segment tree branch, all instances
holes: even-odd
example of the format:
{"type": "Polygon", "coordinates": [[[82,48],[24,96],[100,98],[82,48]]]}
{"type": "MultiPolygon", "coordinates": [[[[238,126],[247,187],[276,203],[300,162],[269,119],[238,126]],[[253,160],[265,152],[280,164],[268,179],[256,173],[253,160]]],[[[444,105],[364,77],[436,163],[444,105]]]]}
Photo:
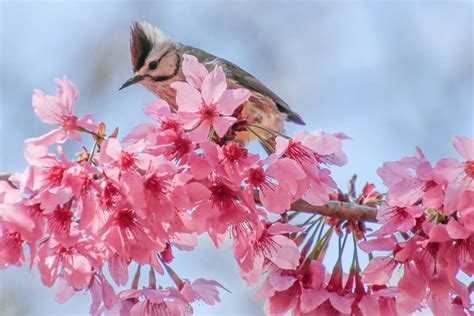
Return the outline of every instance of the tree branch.
{"type": "Polygon", "coordinates": [[[326,216],[349,220],[371,222],[377,222],[376,218],[377,214],[377,209],[372,207],[365,206],[351,203],[336,201],[328,201],[325,205],[317,206],[312,205],[300,199],[291,205],[291,210],[306,213],[314,213],[326,216]]]}
{"type": "MultiPolygon", "coordinates": [[[[377,208],[345,202],[335,201],[330,201],[323,205],[318,206],[312,205],[303,200],[298,200],[291,205],[290,210],[305,213],[316,214],[348,220],[370,222],[377,223],[376,215],[377,217],[377,208]]],[[[254,199],[257,204],[261,204],[261,202],[258,193],[254,193],[254,199]]]]}
{"type": "Polygon", "coordinates": [[[0,181],[8,181],[9,177],[13,174],[7,173],[0,173],[0,181]]]}

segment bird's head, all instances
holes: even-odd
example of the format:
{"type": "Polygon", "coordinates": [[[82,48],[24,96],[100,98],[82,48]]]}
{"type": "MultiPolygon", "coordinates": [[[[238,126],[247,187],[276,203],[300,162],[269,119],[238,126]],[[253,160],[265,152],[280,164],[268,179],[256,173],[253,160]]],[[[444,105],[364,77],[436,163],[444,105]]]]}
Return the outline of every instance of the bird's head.
{"type": "Polygon", "coordinates": [[[120,90],[131,85],[139,82],[151,89],[154,84],[158,82],[168,80],[171,76],[175,74],[179,65],[179,57],[171,42],[161,30],[144,21],[142,22],[133,22],[131,26],[131,35],[130,42],[131,60],[134,76],[125,82],[120,88],[120,90]]]}

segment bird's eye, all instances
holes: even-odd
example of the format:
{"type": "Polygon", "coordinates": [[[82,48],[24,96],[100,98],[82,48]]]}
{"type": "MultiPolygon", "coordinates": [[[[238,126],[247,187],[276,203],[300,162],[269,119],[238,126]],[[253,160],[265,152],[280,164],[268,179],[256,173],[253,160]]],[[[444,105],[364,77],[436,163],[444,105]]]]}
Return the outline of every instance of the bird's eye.
{"type": "Polygon", "coordinates": [[[155,70],[157,67],[157,61],[153,61],[149,63],[149,69],[151,70],[155,70]]]}

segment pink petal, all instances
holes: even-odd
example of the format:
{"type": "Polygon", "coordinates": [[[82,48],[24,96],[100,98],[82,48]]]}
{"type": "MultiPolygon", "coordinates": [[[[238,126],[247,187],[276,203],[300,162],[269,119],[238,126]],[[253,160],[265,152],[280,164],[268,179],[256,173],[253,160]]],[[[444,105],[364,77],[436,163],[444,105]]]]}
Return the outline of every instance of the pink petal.
{"type": "Polygon", "coordinates": [[[57,106],[54,97],[45,95],[43,91],[37,90],[33,90],[32,103],[35,114],[45,123],[50,124],[58,124],[60,121],[60,117],[62,114],[57,106]]]}
{"type": "Polygon", "coordinates": [[[25,144],[32,144],[38,146],[49,146],[56,143],[61,143],[65,142],[67,138],[66,138],[64,133],[63,130],[59,129],[55,129],[48,132],[48,133],[36,138],[29,138],[25,140],[25,144]]]}
{"type": "Polygon", "coordinates": [[[199,90],[201,87],[202,83],[208,74],[208,72],[204,65],[200,64],[195,56],[190,55],[186,54],[183,54],[182,70],[187,82],[195,88],[199,90]]]}
{"type": "Polygon", "coordinates": [[[301,293],[300,302],[301,312],[306,313],[313,311],[315,309],[323,303],[329,298],[329,293],[324,289],[309,289],[303,288],[301,293]]]}
{"type": "Polygon", "coordinates": [[[126,151],[130,153],[137,153],[141,152],[145,149],[146,145],[146,143],[142,140],[140,140],[135,143],[133,143],[129,145],[125,148],[125,152],[126,151]]]}
{"type": "Polygon", "coordinates": [[[54,79],[57,86],[57,96],[61,104],[63,104],[65,109],[68,113],[72,114],[73,107],[74,103],[78,98],[78,91],[76,86],[65,76],[60,79],[54,79]]]}
{"type": "Polygon", "coordinates": [[[270,238],[277,244],[273,247],[270,247],[269,254],[265,256],[276,265],[283,269],[295,269],[299,264],[300,254],[298,249],[296,245],[293,241],[286,237],[281,235],[274,235],[270,238]]]}
{"type": "Polygon", "coordinates": [[[323,134],[316,136],[312,135],[306,139],[303,143],[303,145],[309,148],[317,153],[321,155],[329,155],[338,152],[342,147],[341,140],[334,136],[329,134],[323,134]]]}
{"type": "Polygon", "coordinates": [[[269,175],[279,180],[291,181],[296,180],[300,180],[306,177],[306,174],[297,162],[291,159],[287,158],[281,158],[273,164],[269,166],[266,172],[269,175]]]}
{"type": "Polygon", "coordinates": [[[412,175],[406,167],[405,165],[398,161],[394,162],[392,161],[388,161],[383,164],[383,166],[378,168],[376,172],[380,178],[382,178],[384,184],[389,187],[406,179],[411,177],[412,175]]]}
{"type": "Polygon", "coordinates": [[[160,120],[163,117],[167,117],[171,115],[171,111],[167,102],[161,99],[157,99],[150,102],[145,106],[143,110],[145,114],[146,115],[151,118],[156,120],[160,120]]]}
{"type": "Polygon", "coordinates": [[[86,194],[79,202],[77,206],[77,210],[78,214],[80,217],[79,227],[80,229],[84,229],[88,227],[93,221],[95,217],[96,203],[96,202],[95,198],[93,194],[86,194]]]}
{"type": "Polygon", "coordinates": [[[467,161],[474,160],[474,138],[470,138],[462,136],[456,136],[452,138],[452,142],[457,152],[467,161]]]}
{"type": "MultiPolygon", "coordinates": [[[[470,236],[471,232],[460,224],[458,221],[453,218],[452,217],[446,227],[447,232],[449,236],[453,239],[466,239],[470,236]]],[[[474,228],[470,229],[474,231],[474,228]]]]}
{"type": "Polygon", "coordinates": [[[363,295],[361,300],[359,301],[358,306],[360,309],[362,313],[362,315],[366,315],[381,316],[379,304],[378,299],[377,297],[370,295],[363,295]]]}
{"type": "Polygon", "coordinates": [[[255,292],[254,297],[253,295],[254,300],[260,300],[258,301],[264,300],[271,296],[275,293],[275,292],[267,277],[264,281],[260,288],[255,292]]]}
{"type": "Polygon", "coordinates": [[[189,136],[192,141],[197,142],[203,142],[207,140],[208,138],[209,133],[211,125],[208,121],[201,121],[200,125],[190,132],[189,131],[189,136]]]}
{"type": "Polygon", "coordinates": [[[398,283],[398,287],[401,293],[397,297],[397,307],[398,311],[404,314],[410,314],[416,311],[420,306],[425,295],[426,291],[426,283],[423,278],[417,270],[414,264],[406,264],[404,267],[404,273],[402,277],[398,283]]]}
{"type": "Polygon", "coordinates": [[[233,117],[219,117],[214,120],[213,125],[214,128],[218,136],[221,137],[225,136],[225,135],[230,127],[237,121],[237,119],[233,117]]]}
{"type": "Polygon", "coordinates": [[[362,273],[362,278],[363,282],[370,284],[385,285],[389,281],[396,266],[396,262],[392,259],[387,257],[376,257],[371,260],[365,269],[362,273]]]}
{"type": "Polygon", "coordinates": [[[116,299],[116,295],[114,290],[110,283],[102,276],[101,275],[102,289],[102,297],[106,308],[109,309],[114,305],[116,299]]]}
{"type": "Polygon", "coordinates": [[[297,280],[296,278],[292,276],[272,275],[268,277],[268,281],[272,286],[274,290],[279,291],[283,291],[291,287],[297,280]]]}
{"type": "Polygon", "coordinates": [[[20,205],[2,205],[2,208],[0,208],[0,218],[2,221],[2,227],[8,227],[10,230],[18,232],[24,237],[30,237],[33,231],[35,224],[29,213],[27,213],[24,207],[20,205]]]}
{"type": "Polygon", "coordinates": [[[76,292],[72,286],[68,284],[68,282],[62,278],[60,278],[58,283],[58,287],[57,290],[55,294],[55,300],[60,304],[62,304],[68,301],[76,292]]]}
{"type": "Polygon", "coordinates": [[[195,203],[196,202],[205,200],[209,198],[211,194],[210,190],[204,185],[201,183],[197,182],[193,182],[191,183],[187,183],[185,187],[188,194],[190,200],[195,203]]]}
{"type": "Polygon", "coordinates": [[[177,93],[176,96],[176,101],[178,108],[180,112],[198,112],[200,107],[201,107],[202,101],[201,95],[198,90],[197,90],[186,82],[175,82],[171,84],[171,88],[175,89],[177,93]]]}
{"type": "Polygon", "coordinates": [[[439,224],[441,225],[438,225],[432,226],[429,232],[429,241],[432,242],[442,242],[449,241],[450,237],[447,232],[446,225],[439,224]]]}
{"type": "Polygon", "coordinates": [[[291,309],[296,305],[298,296],[288,289],[287,291],[277,292],[271,297],[267,301],[265,307],[265,312],[269,315],[280,315],[284,314],[291,309]]]}
{"type": "Polygon", "coordinates": [[[463,170],[463,167],[461,163],[455,159],[451,158],[444,158],[437,162],[433,171],[433,175],[437,183],[442,183],[451,182],[455,180],[463,170]]]}
{"type": "Polygon", "coordinates": [[[212,170],[211,166],[210,166],[208,161],[206,158],[195,153],[191,153],[188,163],[188,164],[190,168],[190,172],[193,176],[195,179],[200,180],[208,177],[212,170]]]}
{"type": "Polygon", "coordinates": [[[92,272],[92,268],[90,263],[84,256],[74,255],[70,263],[71,263],[70,267],[69,265],[65,266],[64,271],[67,277],[66,277],[68,281],[73,287],[77,289],[81,289],[86,288],[89,284],[91,277],[92,272]]]}
{"type": "Polygon", "coordinates": [[[351,312],[352,299],[344,296],[342,296],[332,291],[329,295],[329,299],[331,303],[331,304],[335,309],[344,314],[350,314],[351,312]]]}
{"type": "Polygon", "coordinates": [[[83,117],[79,119],[78,119],[76,123],[77,127],[80,127],[88,131],[90,131],[92,132],[96,130],[98,126],[93,123],[93,118],[91,114],[88,114],[83,117]]]}
{"type": "Polygon", "coordinates": [[[102,152],[104,153],[113,160],[115,160],[115,161],[119,159],[122,151],[122,147],[119,142],[116,138],[109,138],[103,143],[101,154],[102,152]]]}
{"type": "Polygon", "coordinates": [[[216,66],[214,69],[204,80],[201,87],[202,96],[204,100],[207,105],[216,104],[222,95],[225,90],[227,89],[227,85],[225,75],[223,70],[221,66],[216,66]]]}
{"type": "Polygon", "coordinates": [[[285,210],[290,209],[292,199],[290,195],[278,186],[276,186],[259,192],[259,196],[261,201],[263,205],[268,211],[273,213],[282,214],[285,210]]]}
{"type": "Polygon", "coordinates": [[[396,239],[392,234],[390,237],[373,239],[359,242],[358,245],[359,248],[368,253],[369,252],[373,252],[374,250],[383,251],[394,251],[397,245],[397,241],[396,239]]]}
{"type": "Polygon", "coordinates": [[[219,293],[218,288],[224,289],[225,291],[230,292],[219,283],[213,280],[208,280],[200,278],[191,283],[194,290],[199,295],[199,299],[208,305],[213,305],[217,302],[220,302],[219,293]]]}
{"type": "Polygon", "coordinates": [[[197,127],[198,125],[202,120],[199,114],[194,112],[178,112],[178,117],[182,120],[184,124],[183,127],[186,129],[191,130],[197,127]]]}
{"type": "Polygon", "coordinates": [[[110,274],[117,285],[121,286],[126,284],[128,280],[128,265],[125,259],[124,259],[120,256],[115,254],[110,258],[108,263],[109,269],[110,274]]]}
{"type": "Polygon", "coordinates": [[[277,137],[276,138],[276,148],[275,152],[277,155],[278,156],[282,156],[285,152],[288,147],[290,140],[286,138],[279,136],[277,137]]]}
{"type": "Polygon", "coordinates": [[[277,222],[273,224],[267,229],[267,233],[273,235],[288,233],[303,231],[303,228],[299,227],[286,223],[283,223],[277,222]]]}
{"type": "Polygon", "coordinates": [[[221,111],[222,115],[231,116],[238,107],[248,100],[251,94],[250,94],[249,90],[245,89],[233,89],[224,91],[216,107],[221,111]]]}

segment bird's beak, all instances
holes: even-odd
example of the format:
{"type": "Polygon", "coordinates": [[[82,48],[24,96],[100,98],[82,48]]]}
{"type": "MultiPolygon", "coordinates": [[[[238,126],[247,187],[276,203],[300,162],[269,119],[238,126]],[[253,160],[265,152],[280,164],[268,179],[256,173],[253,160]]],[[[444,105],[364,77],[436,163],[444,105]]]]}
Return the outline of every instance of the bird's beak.
{"type": "Polygon", "coordinates": [[[140,81],[144,79],[145,77],[146,76],[136,75],[125,82],[119,89],[120,90],[121,90],[140,81]]]}

